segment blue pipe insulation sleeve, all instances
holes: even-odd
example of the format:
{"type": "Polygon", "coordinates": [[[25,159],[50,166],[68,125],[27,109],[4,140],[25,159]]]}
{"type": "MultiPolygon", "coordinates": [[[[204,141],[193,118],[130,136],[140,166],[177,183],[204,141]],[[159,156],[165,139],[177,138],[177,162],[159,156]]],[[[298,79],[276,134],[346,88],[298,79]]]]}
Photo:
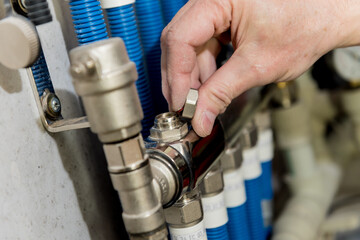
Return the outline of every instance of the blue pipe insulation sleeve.
{"type": "Polygon", "coordinates": [[[250,236],[247,221],[246,207],[246,203],[245,203],[237,207],[229,208],[227,208],[227,209],[229,220],[227,225],[228,227],[229,236],[231,240],[250,240],[250,236]]]}
{"type": "Polygon", "coordinates": [[[184,0],[161,0],[163,13],[165,24],[166,25],[169,23],[176,14],[182,7],[185,3],[184,4],[184,0]]]}
{"type": "Polygon", "coordinates": [[[209,240],[228,240],[229,238],[228,230],[227,228],[228,218],[225,201],[225,194],[223,191],[215,195],[207,197],[207,196],[202,197],[202,204],[204,216],[204,223],[206,230],[207,236],[209,240]]]}
{"type": "Polygon", "coordinates": [[[152,127],[154,119],[154,109],[153,100],[147,75],[146,68],[144,62],[144,56],[143,51],[140,40],[134,8],[134,4],[129,4],[124,6],[106,9],[107,14],[110,28],[110,32],[112,37],[118,37],[122,38],[125,44],[130,60],[134,62],[136,66],[138,74],[138,78],[136,82],[136,85],[140,100],[144,116],[142,123],[143,130],[142,131],[143,138],[146,139],[149,135],[150,128],[152,127]]]}
{"type": "Polygon", "coordinates": [[[82,45],[101,40],[109,38],[108,37],[105,20],[104,19],[102,10],[100,4],[99,0],[70,0],[69,5],[70,3],[70,8],[73,22],[79,45],[82,45]]]}
{"type": "Polygon", "coordinates": [[[228,218],[229,219],[227,224],[228,228],[229,236],[231,240],[250,240],[248,222],[246,208],[246,204],[247,200],[244,183],[243,173],[241,168],[237,168],[239,169],[234,169],[225,171],[223,175],[224,183],[225,200],[227,208],[228,218]]]}
{"type": "Polygon", "coordinates": [[[272,160],[265,162],[261,162],[262,170],[262,182],[263,186],[262,191],[262,209],[264,221],[265,233],[265,234],[267,238],[270,234],[271,236],[272,228],[272,206],[273,198],[272,179],[272,160]]]}
{"type": "Polygon", "coordinates": [[[164,27],[164,23],[161,9],[160,0],[136,0],[135,2],[136,14],[139,26],[140,36],[142,42],[148,74],[154,105],[155,110],[155,114],[163,113],[168,111],[168,105],[165,99],[162,94],[161,79],[161,52],[160,39],[162,31],[164,27]]]}
{"type": "Polygon", "coordinates": [[[262,180],[261,175],[259,177],[252,179],[245,180],[245,185],[247,200],[246,208],[247,210],[248,221],[250,232],[251,240],[265,240],[264,227],[262,213],[262,208],[261,204],[262,196],[262,180]]]}
{"type": "Polygon", "coordinates": [[[228,233],[227,224],[226,224],[219,227],[215,228],[206,229],[206,232],[208,240],[228,240],[230,239],[228,233]]]}
{"type": "Polygon", "coordinates": [[[35,62],[31,68],[34,79],[39,96],[40,97],[42,96],[45,90],[45,89],[49,89],[50,92],[54,92],[54,91],[50,76],[45,59],[43,52],[40,52],[40,55],[36,62],[35,62]]]}

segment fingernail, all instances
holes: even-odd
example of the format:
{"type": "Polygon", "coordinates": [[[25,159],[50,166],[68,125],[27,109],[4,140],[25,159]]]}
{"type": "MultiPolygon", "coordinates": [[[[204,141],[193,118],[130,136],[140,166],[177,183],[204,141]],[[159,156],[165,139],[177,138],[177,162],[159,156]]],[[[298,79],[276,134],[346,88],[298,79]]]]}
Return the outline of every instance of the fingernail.
{"type": "Polygon", "coordinates": [[[209,111],[204,111],[202,114],[201,122],[201,126],[203,131],[206,135],[209,135],[211,133],[216,116],[216,115],[209,111]]]}

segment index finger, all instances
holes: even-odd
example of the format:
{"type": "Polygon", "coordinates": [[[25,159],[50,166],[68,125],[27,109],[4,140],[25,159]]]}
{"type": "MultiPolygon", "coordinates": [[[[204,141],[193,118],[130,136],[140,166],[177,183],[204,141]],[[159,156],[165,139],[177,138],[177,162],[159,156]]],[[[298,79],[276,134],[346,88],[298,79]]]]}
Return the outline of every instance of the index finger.
{"type": "Polygon", "coordinates": [[[162,63],[163,80],[167,84],[163,84],[165,96],[169,102],[171,109],[176,111],[182,107],[185,101],[186,96],[190,88],[191,78],[191,74],[196,65],[197,56],[196,49],[203,45],[213,37],[221,34],[229,29],[231,20],[231,3],[227,0],[197,0],[172,22],[163,33],[162,40],[163,59],[162,63]]]}

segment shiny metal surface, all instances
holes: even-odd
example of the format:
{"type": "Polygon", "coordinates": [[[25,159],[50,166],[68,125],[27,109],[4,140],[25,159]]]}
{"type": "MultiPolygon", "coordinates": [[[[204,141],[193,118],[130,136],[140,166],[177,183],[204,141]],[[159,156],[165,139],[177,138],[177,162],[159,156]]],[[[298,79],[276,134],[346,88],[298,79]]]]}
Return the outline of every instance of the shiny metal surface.
{"type": "Polygon", "coordinates": [[[210,197],[218,194],[223,191],[224,187],[224,184],[222,170],[220,162],[217,162],[206,175],[199,186],[199,189],[201,193],[202,197],[210,197]]]}
{"type": "Polygon", "coordinates": [[[241,137],[240,139],[243,149],[255,147],[257,143],[258,137],[258,131],[254,121],[252,120],[250,121],[247,122],[247,123],[244,127],[241,132],[241,137]]]}
{"type": "Polygon", "coordinates": [[[221,164],[222,168],[224,171],[236,169],[240,167],[242,163],[243,159],[242,152],[242,148],[239,140],[235,145],[226,149],[224,154],[222,156],[221,160],[221,164]]]}
{"type": "Polygon", "coordinates": [[[120,38],[113,38],[78,47],[70,51],[71,71],[74,85],[77,92],[82,98],[85,109],[87,115],[93,132],[98,134],[101,141],[106,143],[118,141],[135,136],[141,129],[141,122],[143,115],[135,85],[137,74],[135,64],[129,60],[124,43],[120,38]]]}
{"type": "Polygon", "coordinates": [[[194,89],[190,89],[188,94],[186,98],[186,100],[182,113],[182,118],[184,118],[188,120],[190,120],[194,117],[196,109],[198,98],[198,90],[194,89]]]}
{"type": "Polygon", "coordinates": [[[165,209],[165,215],[166,221],[171,227],[182,228],[189,227],[195,225],[200,222],[203,218],[203,213],[201,201],[199,191],[195,189],[183,195],[182,198],[169,208],[165,209]]]}
{"type": "Polygon", "coordinates": [[[161,143],[173,142],[182,139],[188,132],[188,126],[186,122],[181,121],[177,114],[173,112],[167,112],[157,115],[155,118],[154,125],[150,130],[150,134],[149,138],[153,141],[155,141],[161,143]]]}

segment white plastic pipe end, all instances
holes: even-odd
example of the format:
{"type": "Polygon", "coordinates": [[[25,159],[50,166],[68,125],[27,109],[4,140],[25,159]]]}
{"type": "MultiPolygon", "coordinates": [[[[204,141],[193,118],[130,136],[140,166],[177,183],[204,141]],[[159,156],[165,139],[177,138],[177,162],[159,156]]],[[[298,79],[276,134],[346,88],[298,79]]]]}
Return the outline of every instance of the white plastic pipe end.
{"type": "Polygon", "coordinates": [[[112,8],[119,7],[135,3],[135,0],[101,0],[101,5],[103,9],[108,9],[112,8]]]}

